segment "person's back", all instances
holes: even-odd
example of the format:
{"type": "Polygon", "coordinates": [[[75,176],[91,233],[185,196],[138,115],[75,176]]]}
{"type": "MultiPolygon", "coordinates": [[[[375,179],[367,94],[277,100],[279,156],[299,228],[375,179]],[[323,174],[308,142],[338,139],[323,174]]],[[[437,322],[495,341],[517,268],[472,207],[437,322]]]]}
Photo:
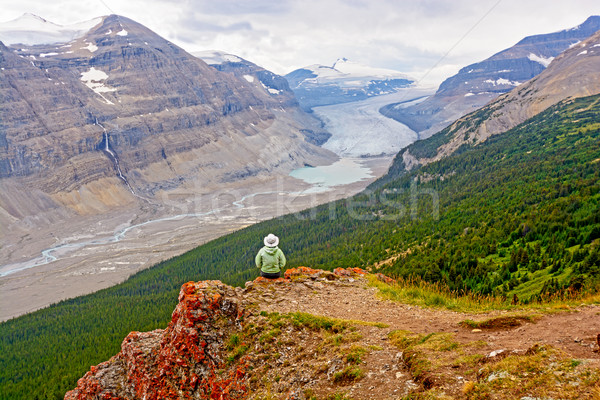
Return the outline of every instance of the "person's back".
{"type": "Polygon", "coordinates": [[[271,279],[279,278],[281,270],[286,264],[286,259],[281,249],[278,248],[279,238],[272,234],[270,234],[264,238],[265,247],[261,248],[255,258],[256,267],[260,269],[261,276],[271,279]]]}

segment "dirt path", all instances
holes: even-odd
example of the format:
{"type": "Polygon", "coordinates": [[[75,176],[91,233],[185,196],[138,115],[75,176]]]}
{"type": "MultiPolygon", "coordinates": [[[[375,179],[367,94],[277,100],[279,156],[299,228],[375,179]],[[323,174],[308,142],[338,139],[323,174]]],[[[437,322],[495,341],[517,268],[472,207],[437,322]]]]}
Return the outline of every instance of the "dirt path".
{"type": "Polygon", "coordinates": [[[598,348],[596,336],[600,333],[600,306],[583,306],[572,310],[546,315],[534,323],[527,323],[515,328],[486,330],[472,333],[472,329],[460,327],[459,322],[466,319],[479,320],[504,314],[500,312],[481,314],[467,314],[438,309],[426,308],[389,301],[378,298],[376,288],[368,287],[364,278],[359,278],[351,282],[330,281],[318,282],[308,281],[301,284],[292,285],[283,290],[271,291],[272,295],[265,297],[266,303],[265,309],[269,311],[288,312],[297,311],[343,319],[353,319],[372,322],[381,322],[389,325],[387,332],[398,329],[408,330],[417,333],[448,332],[455,333],[456,340],[465,343],[481,339],[488,343],[490,351],[499,349],[526,350],[536,343],[548,344],[561,349],[574,357],[599,360],[599,353],[592,351],[598,348]]]}
{"type": "MultiPolygon", "coordinates": [[[[260,283],[260,279],[249,284],[243,295],[262,311],[285,313],[296,312],[354,321],[360,333],[360,340],[354,344],[370,350],[359,367],[365,373],[361,379],[332,388],[352,399],[401,399],[421,391],[426,398],[448,399],[495,398],[499,400],[541,398],[600,399],[600,356],[598,349],[597,336],[600,332],[600,305],[582,306],[548,314],[542,314],[536,310],[502,311],[474,314],[409,305],[384,299],[378,295],[378,289],[369,285],[366,277],[358,275],[335,274],[307,269],[308,276],[292,276],[292,281],[260,283]],[[535,316],[532,323],[526,320],[519,326],[488,329],[473,329],[459,324],[465,320],[481,321],[499,317],[508,317],[516,313],[535,316]],[[409,331],[391,335],[392,331],[409,331]],[[379,327],[367,323],[380,323],[379,327]]],[[[311,384],[319,398],[327,398],[331,392],[331,381],[320,379],[311,384]]]]}

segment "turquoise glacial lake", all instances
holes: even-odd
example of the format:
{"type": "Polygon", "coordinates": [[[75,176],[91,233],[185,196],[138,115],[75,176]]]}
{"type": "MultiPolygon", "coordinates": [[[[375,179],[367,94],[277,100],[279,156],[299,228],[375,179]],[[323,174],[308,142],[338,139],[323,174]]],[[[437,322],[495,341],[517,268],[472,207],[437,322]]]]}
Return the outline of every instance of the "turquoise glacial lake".
{"type": "Polygon", "coordinates": [[[293,177],[302,180],[307,183],[314,185],[316,190],[320,189],[325,190],[333,186],[344,185],[356,182],[373,177],[371,169],[364,165],[364,160],[353,158],[343,158],[328,166],[306,167],[294,170],[289,175],[293,177]]]}

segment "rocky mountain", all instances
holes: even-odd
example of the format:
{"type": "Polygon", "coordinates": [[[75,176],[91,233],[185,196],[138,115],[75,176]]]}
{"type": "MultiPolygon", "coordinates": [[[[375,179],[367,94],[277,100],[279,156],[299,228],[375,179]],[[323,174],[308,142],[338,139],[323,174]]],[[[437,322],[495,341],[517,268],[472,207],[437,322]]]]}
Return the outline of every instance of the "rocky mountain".
{"type": "MultiPolygon", "coordinates": [[[[289,106],[296,106],[298,102],[286,79],[251,62],[235,55],[219,51],[209,50],[210,51],[195,52],[191,54],[201,59],[212,67],[220,71],[232,73],[239,78],[245,79],[248,83],[257,85],[257,87],[262,88],[272,94],[280,95],[283,102],[289,106]]],[[[327,141],[332,134],[322,129],[304,129],[303,132],[309,142],[317,145],[321,145],[327,141]]]]}
{"type": "Polygon", "coordinates": [[[573,46],[553,59],[547,68],[536,77],[501,96],[481,109],[461,118],[445,129],[432,137],[430,141],[414,144],[402,150],[397,157],[398,162],[402,164],[402,168],[409,170],[418,165],[424,165],[447,156],[462,148],[483,142],[493,135],[503,133],[565,99],[583,97],[600,93],[600,31],[585,40],[573,46]]]}
{"type": "Polygon", "coordinates": [[[61,27],[29,14],[20,19],[0,26],[0,123],[0,178],[5,188],[0,195],[2,224],[49,211],[63,210],[57,218],[63,218],[65,212],[81,214],[103,212],[110,208],[158,198],[166,191],[184,187],[191,190],[221,185],[248,177],[280,171],[288,171],[305,163],[317,164],[333,160],[334,155],[314,145],[314,138],[304,133],[319,132],[320,123],[300,110],[282,78],[258,69],[246,76],[216,69],[128,18],[112,15],[71,27],[61,27]],[[272,83],[267,87],[251,80],[258,75],[270,77],[272,83]],[[43,40],[45,32],[56,32],[43,40]]]}
{"type": "Polygon", "coordinates": [[[481,107],[502,94],[511,90],[541,73],[555,57],[564,51],[589,37],[600,29],[600,16],[592,16],[579,26],[553,33],[530,36],[525,38],[512,47],[504,50],[483,61],[463,67],[459,73],[445,80],[440,86],[435,95],[417,103],[399,103],[387,105],[381,109],[382,113],[405,124],[425,138],[430,136],[444,128],[462,116],[481,107]]]}
{"type": "Polygon", "coordinates": [[[414,83],[413,79],[397,71],[370,67],[341,58],[336,61],[331,67],[317,64],[298,69],[284,76],[295,93],[302,108],[308,111],[313,107],[343,103],[362,100],[372,97],[396,92],[399,88],[405,88],[414,83]]]}

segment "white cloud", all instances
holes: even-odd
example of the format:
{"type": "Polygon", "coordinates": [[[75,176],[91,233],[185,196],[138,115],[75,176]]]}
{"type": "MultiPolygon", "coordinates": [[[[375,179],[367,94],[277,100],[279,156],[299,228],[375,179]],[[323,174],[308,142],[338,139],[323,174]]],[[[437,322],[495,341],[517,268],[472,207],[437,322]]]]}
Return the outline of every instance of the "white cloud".
{"type": "Polygon", "coordinates": [[[331,64],[340,56],[375,67],[397,69],[434,83],[454,73],[461,67],[484,59],[529,35],[550,32],[578,25],[591,15],[600,14],[600,3],[596,0],[574,0],[567,2],[549,2],[545,0],[456,0],[451,2],[444,0],[278,0],[190,0],[183,2],[175,0],[131,0],[124,2],[113,0],[59,0],[52,2],[37,0],[22,0],[18,2],[3,1],[3,19],[10,20],[26,12],[34,13],[59,24],[68,24],[110,13],[103,2],[115,13],[134,19],[189,51],[216,49],[244,57],[277,73],[284,74],[296,68],[315,63],[331,64]]]}

